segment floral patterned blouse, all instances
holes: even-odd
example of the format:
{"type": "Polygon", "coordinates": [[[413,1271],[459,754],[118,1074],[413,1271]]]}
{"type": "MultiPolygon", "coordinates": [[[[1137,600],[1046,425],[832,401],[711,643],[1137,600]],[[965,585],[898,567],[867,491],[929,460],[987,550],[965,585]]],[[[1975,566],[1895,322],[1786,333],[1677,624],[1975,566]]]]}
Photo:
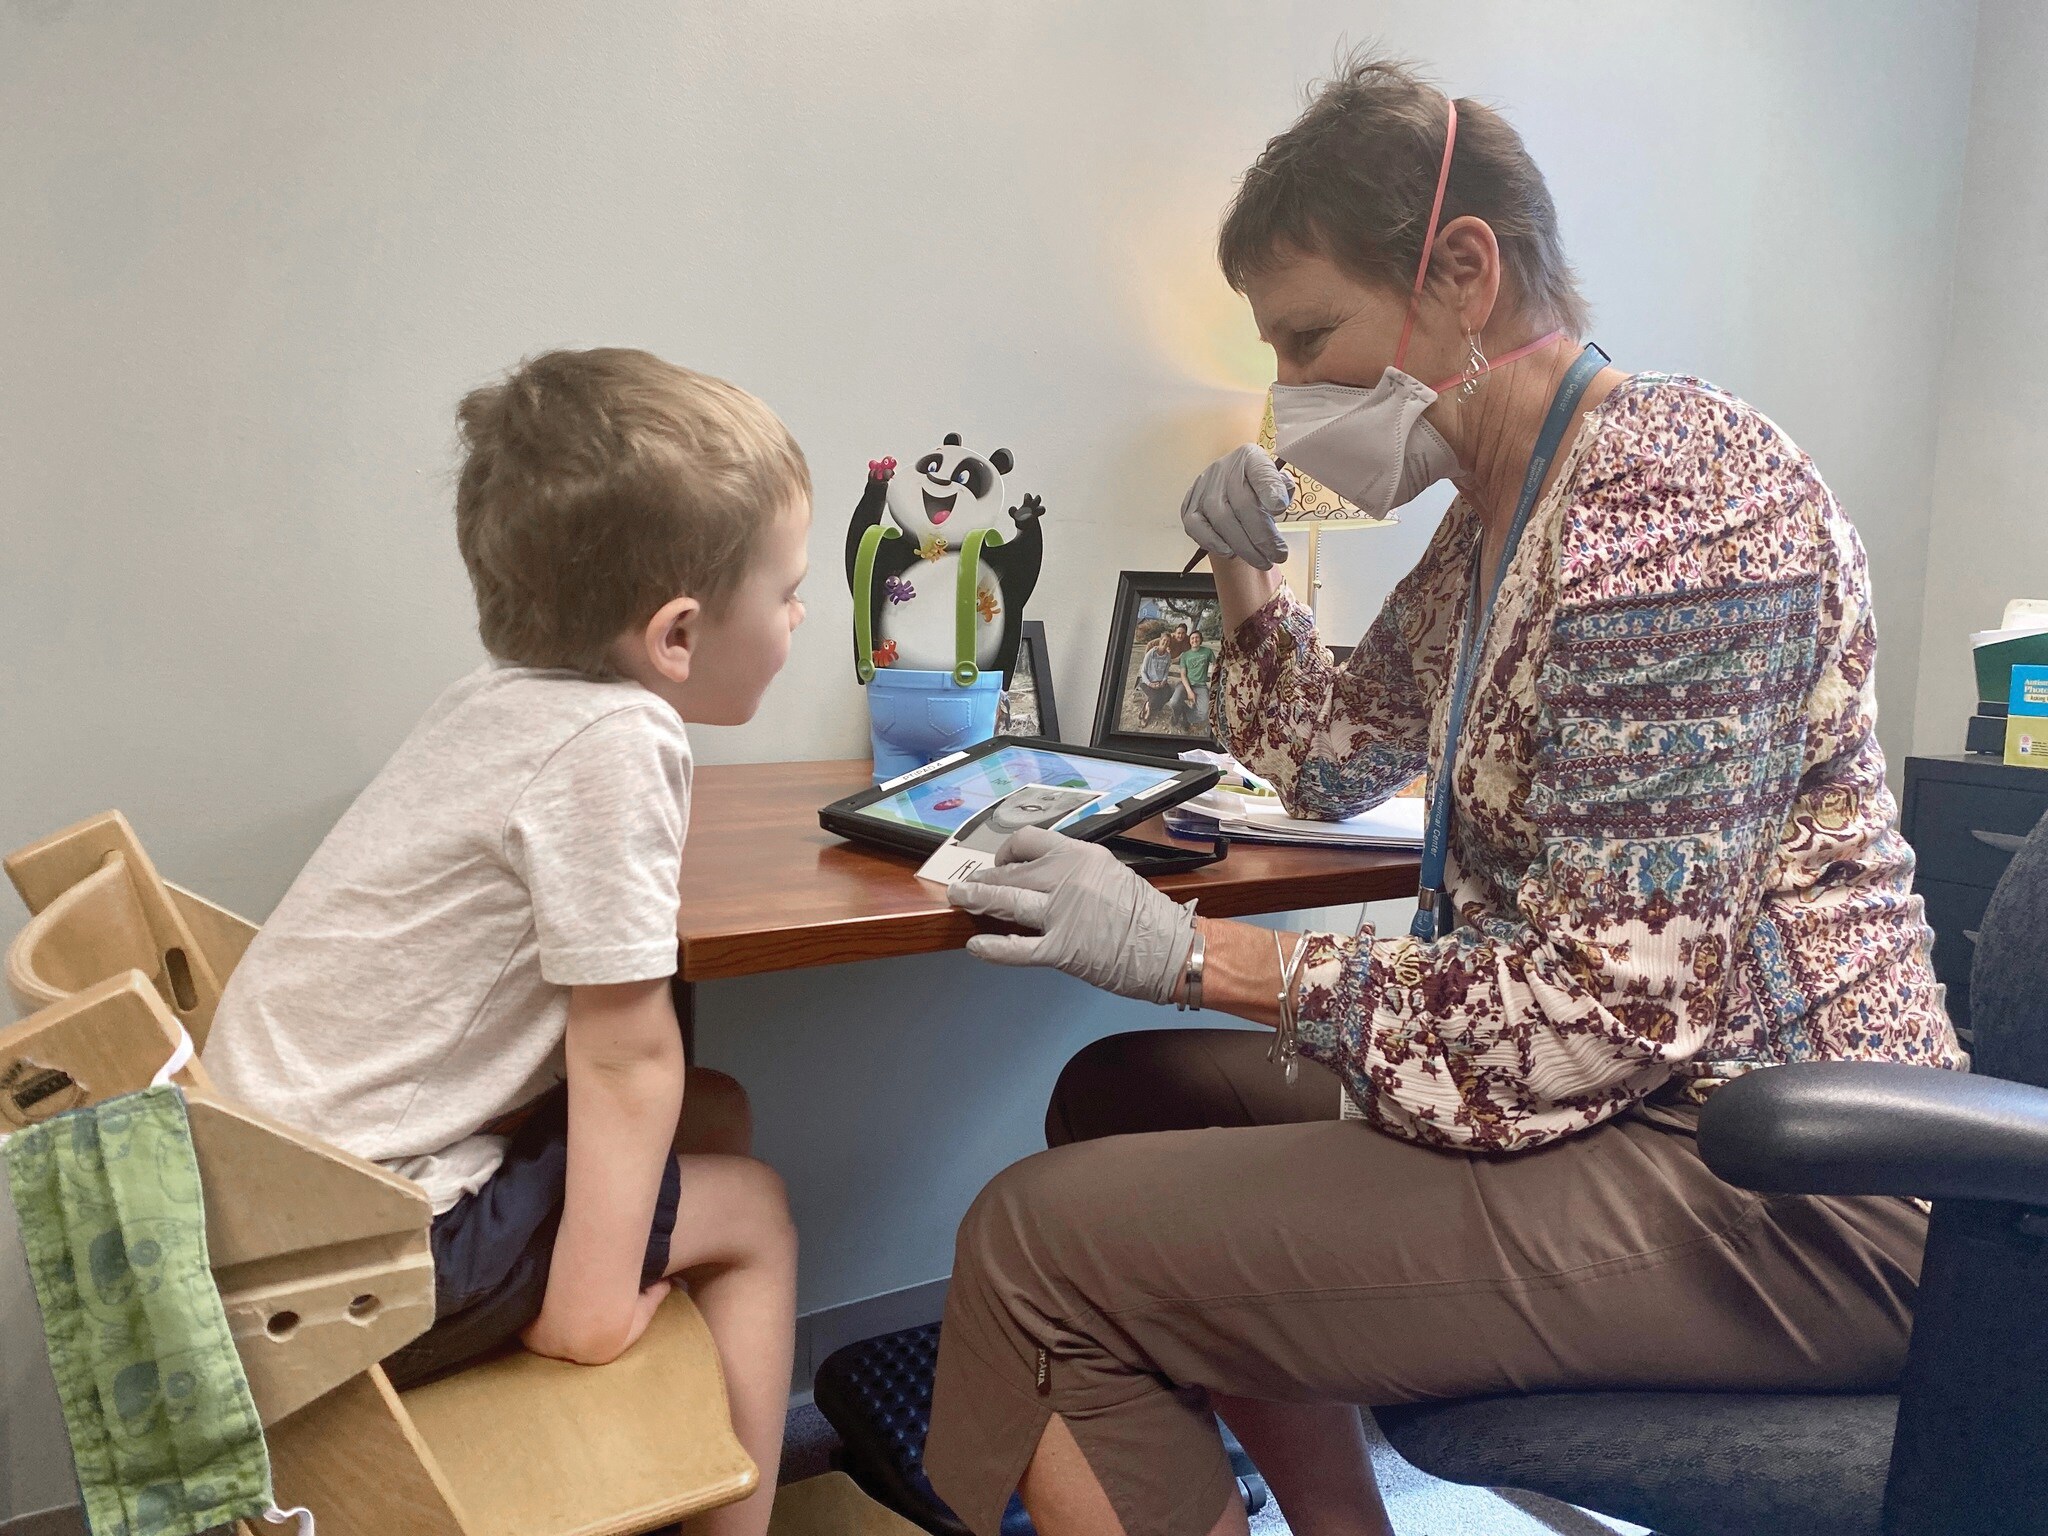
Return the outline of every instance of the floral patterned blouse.
{"type": "MultiPolygon", "coordinates": [[[[1442,939],[1310,934],[1300,990],[1301,1051],[1339,1071],[1365,1118],[1390,1133],[1441,1146],[1512,1152],[1568,1136],[1637,1105],[1700,1103],[1715,1084],[1754,1067],[1812,1059],[1884,1059],[1965,1068],[1930,966],[1928,933],[1875,732],[1874,630],[1863,548],[1812,464],[1762,413],[1696,379],[1638,374],[1588,413],[1514,557],[1479,664],[1456,763],[1447,880],[1460,920],[1442,939]]],[[[1334,663],[1306,611],[1285,589],[1224,641],[1212,705],[1217,733],[1248,768],[1275,782],[1292,814],[1332,820],[1367,808],[1440,761],[1450,678],[1481,529],[1462,499],[1345,664],[1334,663]]]]}

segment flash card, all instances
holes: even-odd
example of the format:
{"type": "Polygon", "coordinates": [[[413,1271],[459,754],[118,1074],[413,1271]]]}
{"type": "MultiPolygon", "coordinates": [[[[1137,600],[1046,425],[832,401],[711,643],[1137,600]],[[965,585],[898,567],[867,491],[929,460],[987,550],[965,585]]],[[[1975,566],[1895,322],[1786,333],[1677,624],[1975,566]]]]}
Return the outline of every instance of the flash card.
{"type": "Polygon", "coordinates": [[[998,850],[1012,833],[1027,826],[1052,828],[1100,798],[1098,790],[1040,785],[1026,785],[993,802],[961,825],[954,835],[938,848],[918,871],[918,878],[943,885],[993,863],[998,850]]]}

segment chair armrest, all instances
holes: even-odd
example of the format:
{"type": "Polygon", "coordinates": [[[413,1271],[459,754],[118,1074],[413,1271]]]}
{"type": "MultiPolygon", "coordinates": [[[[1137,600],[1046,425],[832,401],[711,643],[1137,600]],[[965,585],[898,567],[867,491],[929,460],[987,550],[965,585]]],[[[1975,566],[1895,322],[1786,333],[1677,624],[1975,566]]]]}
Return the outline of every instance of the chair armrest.
{"type": "MultiPolygon", "coordinates": [[[[94,1104],[147,1087],[178,1045],[180,1025],[143,973],[129,969],[43,1008],[0,1032],[0,1136],[81,1105],[94,1104]]],[[[203,1070],[196,1060],[188,1063],[175,1080],[186,1086],[208,1086],[203,1070]]]]}
{"type": "Polygon", "coordinates": [[[1700,1153],[1716,1174],[1737,1186],[1779,1193],[1910,1196],[2048,1204],[2048,1089],[2000,1079],[1900,1063],[1837,1061],[1790,1065],[1753,1071],[1717,1089],[1703,1110],[1699,1128],[1700,1153]]]}

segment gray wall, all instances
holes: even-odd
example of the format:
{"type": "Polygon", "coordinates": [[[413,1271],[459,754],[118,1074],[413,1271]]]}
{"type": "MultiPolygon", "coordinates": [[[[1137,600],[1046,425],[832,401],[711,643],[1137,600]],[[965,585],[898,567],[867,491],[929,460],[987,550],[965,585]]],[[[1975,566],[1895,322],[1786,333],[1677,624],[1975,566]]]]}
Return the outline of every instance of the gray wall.
{"type": "MultiPolygon", "coordinates": [[[[604,6],[5,0],[0,5],[0,336],[0,549],[0,847],[112,804],[127,809],[168,874],[258,917],[436,691],[477,657],[448,515],[452,401],[522,353],[563,343],[632,342],[747,383],[783,412],[810,453],[819,486],[811,624],[756,723],[695,735],[704,762],[858,755],[863,702],[846,674],[838,551],[866,460],[955,428],[1016,450],[1019,487],[1045,495],[1050,552],[1040,598],[1067,720],[1085,731],[1116,569],[1175,567],[1185,552],[1173,515],[1191,472],[1252,429],[1268,367],[1208,259],[1218,209],[1343,34],[1378,37],[1511,110],[1551,178],[1605,343],[1622,366],[1699,372],[1757,401],[1817,456],[1870,542],[1886,639],[1880,684],[1894,754],[1911,740],[1936,399],[1969,98],[1974,4],[1849,0],[1682,5],[1175,0],[1008,5],[902,0],[604,6]]],[[[957,1214],[987,1175],[1034,1146],[1044,1093],[1066,1053],[1095,1034],[1163,1019],[1046,976],[991,975],[954,956],[716,985],[704,997],[703,1052],[754,1089],[765,1151],[791,1176],[806,1241],[803,1306],[820,1309],[943,1275],[957,1214]]],[[[1421,513],[1402,532],[1331,539],[1333,629],[1354,635],[1429,528],[1421,513]]],[[[65,1471],[45,1414],[0,1423],[0,1514],[64,1498],[65,1471]]],[[[30,1379],[35,1348],[18,1281],[0,1271],[0,1387],[30,1379]]]]}
{"type": "Polygon", "coordinates": [[[1968,638],[1973,631],[1996,628],[2008,598],[2048,596],[2048,519],[2041,514],[2048,480],[2048,318],[2041,301],[2048,284],[2048,99],[2040,88],[2042,61],[2048,58],[2048,10],[2032,0],[1986,0],[1981,12],[1954,287],[1952,339],[1943,360],[1927,369],[1942,382],[1914,742],[1922,754],[1957,754],[1976,696],[1968,638]]]}

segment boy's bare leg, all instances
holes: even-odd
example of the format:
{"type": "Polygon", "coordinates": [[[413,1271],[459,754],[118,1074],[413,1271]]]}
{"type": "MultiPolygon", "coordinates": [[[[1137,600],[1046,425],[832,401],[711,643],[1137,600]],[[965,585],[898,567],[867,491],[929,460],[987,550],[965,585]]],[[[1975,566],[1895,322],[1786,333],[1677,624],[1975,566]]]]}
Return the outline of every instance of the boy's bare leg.
{"type": "MultiPolygon", "coordinates": [[[[1062,1416],[1051,1416],[1018,1490],[1040,1536],[1124,1536],[1123,1528],[1110,1502],[1062,1416]]],[[[1234,1490],[1208,1536],[1247,1536],[1249,1519],[1234,1490]]]]}
{"type": "Polygon", "coordinates": [[[735,1432],[761,1472],[761,1486],[750,1498],[698,1517],[687,1526],[692,1536],[764,1536],[772,1508],[786,1416],[792,1368],[797,1242],[783,1183],[773,1169],[751,1158],[715,1153],[687,1153],[679,1156],[680,1194],[668,1272],[685,1280],[719,1350],[735,1432]]]}
{"type": "Polygon", "coordinates": [[[1295,1536],[1392,1536],[1393,1528],[1378,1491],[1359,1410],[1347,1404],[1281,1403],[1215,1395],[1211,1404],[1235,1433],[1264,1478],[1295,1536]]]}
{"type": "Polygon", "coordinates": [[[752,1121],[750,1104],[744,1088],[734,1079],[719,1071],[693,1066],[688,1069],[683,1107],[673,1146],[675,1153],[723,1153],[742,1156],[752,1153],[752,1121]]]}

